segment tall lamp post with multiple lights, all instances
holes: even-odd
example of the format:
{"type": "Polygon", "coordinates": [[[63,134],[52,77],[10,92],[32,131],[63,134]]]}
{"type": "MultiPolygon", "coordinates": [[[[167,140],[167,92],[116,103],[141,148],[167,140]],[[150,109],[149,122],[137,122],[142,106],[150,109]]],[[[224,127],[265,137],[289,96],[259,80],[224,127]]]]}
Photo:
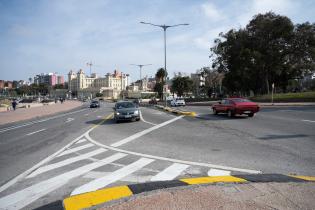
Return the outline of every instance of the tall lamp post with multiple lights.
{"type": "Polygon", "coordinates": [[[141,88],[143,88],[142,85],[142,67],[144,66],[148,66],[153,64],[131,64],[129,65],[138,66],[140,70],[140,84],[141,88]]]}
{"type": "MultiPolygon", "coordinates": [[[[165,83],[166,81],[167,76],[166,59],[166,31],[168,28],[180,26],[185,26],[190,25],[186,23],[173,25],[159,25],[146,22],[139,22],[142,24],[146,24],[162,28],[164,31],[164,69],[166,73],[165,76],[165,83]]],[[[165,98],[165,106],[167,105],[166,100],[166,95],[165,98]]]]}

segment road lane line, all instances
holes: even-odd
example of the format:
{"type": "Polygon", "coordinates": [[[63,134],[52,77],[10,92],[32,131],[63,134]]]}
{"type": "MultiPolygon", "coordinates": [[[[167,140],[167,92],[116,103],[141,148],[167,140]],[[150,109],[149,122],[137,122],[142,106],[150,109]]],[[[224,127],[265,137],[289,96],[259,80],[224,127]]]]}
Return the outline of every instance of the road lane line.
{"type": "Polygon", "coordinates": [[[13,210],[20,209],[26,206],[40,198],[57,189],[65,184],[72,179],[80,176],[88,172],[105,165],[115,161],[126,156],[127,154],[120,153],[116,153],[116,154],[96,162],[86,165],[65,173],[41,182],[14,193],[8,195],[0,198],[0,209],[13,210]]]}
{"type": "Polygon", "coordinates": [[[71,195],[75,195],[83,193],[97,190],[106,186],[121,179],[134,172],[140,169],[154,161],[153,159],[143,158],[141,158],[135,162],[113,172],[106,176],[94,180],[75,189],[71,194],[71,195]]]}
{"type": "Polygon", "coordinates": [[[141,109],[140,112],[140,119],[144,122],[148,124],[155,125],[153,126],[157,125],[157,124],[149,122],[145,120],[144,120],[141,109]]]}
{"type": "Polygon", "coordinates": [[[210,169],[208,172],[208,176],[226,176],[231,174],[231,171],[222,170],[214,169],[210,169]]]}
{"type": "Polygon", "coordinates": [[[190,165],[202,166],[210,168],[214,168],[231,171],[245,172],[246,173],[259,174],[263,172],[256,170],[245,169],[233,167],[218,165],[207,163],[197,162],[182,160],[170,158],[163,157],[159,156],[151,155],[135,152],[122,149],[102,144],[92,139],[89,135],[89,133],[88,132],[85,136],[85,138],[94,144],[107,149],[119,152],[121,152],[133,155],[149,158],[155,159],[162,160],[179,163],[190,165]]]}
{"type": "MultiPolygon", "coordinates": [[[[65,146],[59,150],[41,161],[29,169],[18,175],[0,187],[0,192],[4,191],[24,178],[29,174],[38,168],[45,164],[49,162],[64,151],[69,148],[79,140],[87,134],[112,116],[113,115],[112,113],[106,117],[99,123],[95,125],[90,128],[84,133],[75,139],[65,146]]],[[[83,111],[81,110],[80,110],[78,111],[83,111]]]]}
{"type": "Polygon", "coordinates": [[[315,121],[309,120],[300,120],[306,122],[310,122],[315,123],[315,121]]]}
{"type": "Polygon", "coordinates": [[[185,116],[179,116],[167,121],[160,124],[154,126],[145,130],[141,131],[126,138],[110,145],[110,146],[114,147],[118,147],[123,145],[138,138],[151,132],[164,126],[176,121],[180,119],[185,116]]]}
{"type": "Polygon", "coordinates": [[[48,171],[65,166],[73,163],[76,162],[89,158],[107,151],[107,149],[101,148],[91,152],[71,158],[55,163],[43,166],[39,168],[32,173],[28,176],[25,178],[31,178],[48,171]]]}
{"type": "Polygon", "coordinates": [[[66,155],[72,153],[88,148],[92,147],[93,146],[95,145],[91,143],[89,143],[87,144],[73,148],[66,150],[57,156],[58,157],[66,155]]]}
{"type": "Polygon", "coordinates": [[[176,163],[173,163],[173,164],[162,171],[153,177],[152,176],[151,181],[161,181],[172,180],[178,176],[185,170],[189,167],[189,165],[176,163]]]}
{"type": "Polygon", "coordinates": [[[87,110],[88,109],[81,109],[83,110],[78,110],[76,111],[63,114],[47,118],[41,120],[33,121],[26,123],[20,125],[12,126],[5,128],[0,129],[0,133],[1,133],[11,130],[23,127],[30,125],[39,123],[58,118],[72,114],[80,112],[87,110]]]}
{"type": "Polygon", "coordinates": [[[76,144],[83,143],[81,142],[86,142],[88,140],[84,139],[81,139],[74,144],[76,144]]]}
{"type": "Polygon", "coordinates": [[[68,123],[74,120],[74,118],[66,118],[68,119],[64,122],[67,123],[68,123]]]}
{"type": "Polygon", "coordinates": [[[47,129],[41,129],[27,134],[26,135],[28,136],[41,132],[47,129]]]}

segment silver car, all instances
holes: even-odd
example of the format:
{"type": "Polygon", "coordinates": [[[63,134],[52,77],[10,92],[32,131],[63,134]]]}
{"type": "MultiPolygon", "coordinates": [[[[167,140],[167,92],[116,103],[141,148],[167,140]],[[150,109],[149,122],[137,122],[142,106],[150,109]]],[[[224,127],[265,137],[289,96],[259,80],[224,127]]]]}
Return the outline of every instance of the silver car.
{"type": "Polygon", "coordinates": [[[138,105],[130,101],[120,101],[116,103],[114,108],[114,119],[117,123],[121,121],[127,121],[125,120],[132,121],[139,121],[140,119],[140,111],[138,105]]]}

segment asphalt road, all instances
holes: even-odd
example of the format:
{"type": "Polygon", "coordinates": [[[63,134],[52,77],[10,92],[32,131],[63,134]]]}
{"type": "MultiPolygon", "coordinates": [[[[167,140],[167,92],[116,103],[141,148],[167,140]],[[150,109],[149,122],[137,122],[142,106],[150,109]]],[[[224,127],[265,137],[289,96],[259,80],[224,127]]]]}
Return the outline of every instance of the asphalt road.
{"type": "Polygon", "coordinates": [[[145,182],[153,180],[168,180],[186,177],[252,173],[275,173],[308,175],[315,176],[315,107],[270,108],[262,109],[254,118],[242,117],[236,117],[231,119],[224,115],[214,116],[208,107],[189,106],[184,109],[198,113],[198,117],[188,117],[178,116],[160,111],[152,108],[141,108],[142,120],[138,122],[126,122],[117,124],[111,119],[113,104],[104,103],[100,109],[81,108],[45,121],[18,127],[26,122],[8,125],[0,127],[0,208],[15,209],[33,209],[64,198],[72,194],[77,194],[105,187],[133,183],[145,182]]]}

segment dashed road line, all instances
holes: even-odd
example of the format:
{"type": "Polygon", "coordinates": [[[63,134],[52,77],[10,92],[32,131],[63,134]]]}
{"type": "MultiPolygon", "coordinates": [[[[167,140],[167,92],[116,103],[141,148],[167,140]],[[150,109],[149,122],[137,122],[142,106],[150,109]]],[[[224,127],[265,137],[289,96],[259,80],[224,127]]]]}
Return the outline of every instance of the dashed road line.
{"type": "Polygon", "coordinates": [[[43,129],[41,129],[27,134],[25,135],[29,136],[43,131],[47,129],[45,128],[43,129]]]}
{"type": "Polygon", "coordinates": [[[84,111],[87,109],[82,109],[80,110],[79,110],[67,113],[62,114],[47,118],[41,120],[33,121],[26,123],[20,125],[12,126],[5,128],[0,129],[0,133],[6,132],[7,131],[12,130],[23,127],[30,125],[35,124],[42,122],[43,122],[54,119],[66,116],[72,114],[84,111]]]}
{"type": "Polygon", "coordinates": [[[315,121],[309,120],[302,120],[300,121],[307,122],[315,123],[315,121]]]}

